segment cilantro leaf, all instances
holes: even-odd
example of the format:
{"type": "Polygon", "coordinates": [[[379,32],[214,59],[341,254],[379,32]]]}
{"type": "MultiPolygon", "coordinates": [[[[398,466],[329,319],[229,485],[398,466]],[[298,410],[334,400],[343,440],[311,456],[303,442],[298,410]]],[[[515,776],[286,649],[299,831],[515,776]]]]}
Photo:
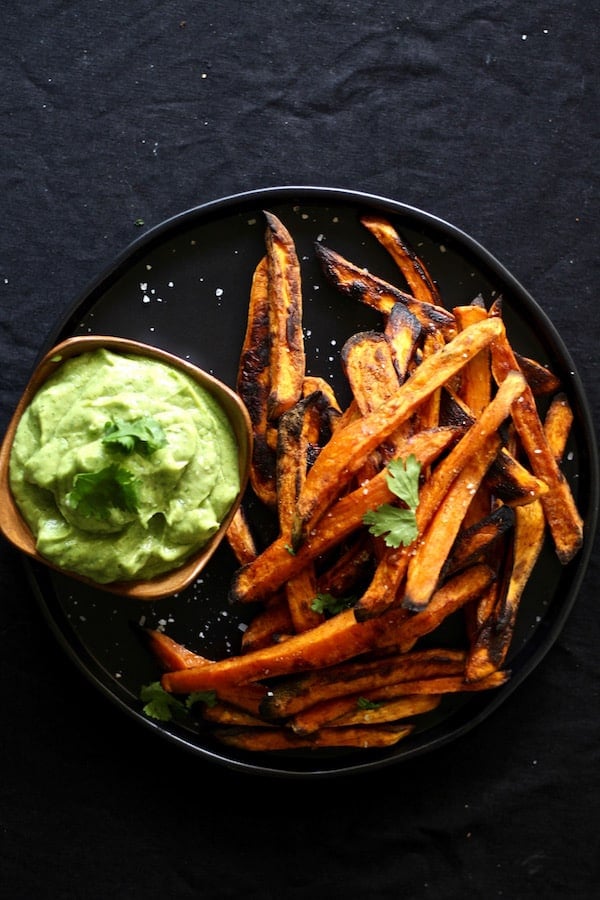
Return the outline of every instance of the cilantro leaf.
{"type": "Polygon", "coordinates": [[[389,463],[387,481],[390,490],[405,503],[405,507],[398,507],[388,503],[380,505],[376,510],[371,510],[364,515],[363,522],[370,526],[369,530],[375,537],[383,536],[387,546],[396,548],[401,545],[407,546],[415,540],[418,534],[416,512],[419,500],[418,491],[421,465],[412,453],[406,460],[393,460],[389,463]]]}
{"type": "Polygon", "coordinates": [[[419,497],[418,493],[421,465],[414,454],[410,454],[405,461],[399,459],[391,460],[388,466],[388,486],[393,493],[405,502],[408,508],[414,511],[418,505],[419,497]]]}
{"type": "Polygon", "coordinates": [[[352,607],[356,601],[356,597],[339,598],[327,593],[319,593],[311,602],[311,609],[319,613],[324,613],[332,616],[344,610],[352,607]]]}
{"type": "Polygon", "coordinates": [[[391,547],[408,546],[418,535],[415,515],[412,510],[392,506],[391,504],[383,504],[375,510],[367,512],[363,518],[364,523],[370,525],[370,531],[375,537],[383,536],[387,546],[391,547]]]}
{"type": "Polygon", "coordinates": [[[161,721],[170,721],[174,718],[185,719],[195,703],[202,702],[211,707],[215,705],[217,701],[216,691],[196,691],[189,694],[184,701],[164,690],[159,680],[141,687],[140,698],[144,704],[143,711],[148,717],[161,721]]]}
{"type": "Polygon", "coordinates": [[[185,715],[186,709],[184,703],[176,697],[164,690],[159,681],[141,687],[140,698],[144,703],[143,712],[151,718],[161,721],[170,721],[174,716],[185,715]]]}
{"type": "Polygon", "coordinates": [[[357,708],[363,710],[374,710],[380,708],[383,704],[380,702],[370,700],[364,697],[359,697],[357,701],[357,708]]]}
{"type": "Polygon", "coordinates": [[[110,509],[114,508],[131,512],[135,512],[137,508],[136,478],[126,468],[112,464],[96,472],[80,473],[75,476],[72,489],[67,495],[66,499],[69,506],[86,517],[108,518],[110,509]]]}
{"type": "Polygon", "coordinates": [[[146,457],[167,444],[167,439],[164,431],[160,424],[153,418],[147,415],[129,422],[119,419],[106,423],[102,440],[106,445],[114,445],[123,452],[130,453],[136,451],[146,457]]]}
{"type": "Polygon", "coordinates": [[[205,691],[194,691],[187,696],[185,704],[187,709],[190,709],[195,703],[200,702],[204,703],[207,707],[214,707],[217,702],[217,693],[213,690],[209,690],[205,691]]]}

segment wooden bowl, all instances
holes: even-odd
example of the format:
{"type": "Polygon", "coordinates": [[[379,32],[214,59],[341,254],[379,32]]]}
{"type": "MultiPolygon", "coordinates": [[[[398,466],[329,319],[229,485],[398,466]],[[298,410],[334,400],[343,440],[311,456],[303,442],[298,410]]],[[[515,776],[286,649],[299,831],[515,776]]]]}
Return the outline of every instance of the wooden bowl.
{"type": "Polygon", "coordinates": [[[42,359],[33,373],[21,397],[7,430],[0,448],[0,531],[14,546],[33,559],[74,578],[114,594],[145,600],[154,600],[175,594],[193,582],[214,554],[239,506],[248,481],[252,447],[251,427],[248,413],[242,401],[234,391],[214,377],[187,361],[160,349],[137,341],[111,336],[83,336],[70,338],[53,347],[42,359]],[[35,538],[16,505],[9,484],[9,461],[15,433],[22,415],[42,385],[67,358],[102,348],[119,353],[136,354],[156,360],[181,370],[190,376],[203,388],[212,394],[228,417],[237,441],[240,482],[240,492],[218,530],[203,547],[179,567],[151,579],[99,584],[74,572],[64,570],[54,565],[37,552],[35,538]]]}

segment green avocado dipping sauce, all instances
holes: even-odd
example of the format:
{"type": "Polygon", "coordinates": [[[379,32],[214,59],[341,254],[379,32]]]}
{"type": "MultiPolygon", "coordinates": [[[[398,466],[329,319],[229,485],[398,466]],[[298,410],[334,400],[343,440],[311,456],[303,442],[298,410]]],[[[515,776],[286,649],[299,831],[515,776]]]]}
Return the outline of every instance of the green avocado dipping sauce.
{"type": "Polygon", "coordinates": [[[237,443],[228,418],[213,396],[183,371],[153,359],[98,349],[66,360],[42,386],[20,420],[13,443],[9,470],[10,486],[19,509],[36,538],[38,552],[55,565],[101,583],[151,578],[180,566],[216,532],[240,490],[237,443]]]}

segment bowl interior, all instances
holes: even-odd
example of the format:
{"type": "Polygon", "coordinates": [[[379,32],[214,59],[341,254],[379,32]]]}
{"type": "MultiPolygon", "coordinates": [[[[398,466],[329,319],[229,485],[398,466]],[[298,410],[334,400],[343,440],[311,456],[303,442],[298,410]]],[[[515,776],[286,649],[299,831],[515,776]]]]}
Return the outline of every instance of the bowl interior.
{"type": "MultiPolygon", "coordinates": [[[[235,435],[238,446],[239,471],[241,488],[235,501],[218,530],[207,543],[183,565],[169,572],[151,579],[96,585],[111,593],[152,601],[173,594],[187,587],[199,574],[209,561],[223,538],[242,498],[248,479],[251,451],[251,434],[249,416],[243,403],[235,392],[219,380],[185,360],[158,348],[130,339],[99,335],[68,338],[47,352],[34,371],[20,399],[9,425],[0,450],[0,530],[11,543],[28,556],[53,568],[57,568],[38,553],[34,536],[21,514],[11,492],[9,480],[9,461],[15,433],[23,413],[43,384],[65,360],[83,353],[103,348],[122,353],[135,354],[155,359],[185,372],[214,397],[226,413],[235,435]]],[[[91,584],[90,580],[75,573],[68,573],[78,580],[91,584]]]]}

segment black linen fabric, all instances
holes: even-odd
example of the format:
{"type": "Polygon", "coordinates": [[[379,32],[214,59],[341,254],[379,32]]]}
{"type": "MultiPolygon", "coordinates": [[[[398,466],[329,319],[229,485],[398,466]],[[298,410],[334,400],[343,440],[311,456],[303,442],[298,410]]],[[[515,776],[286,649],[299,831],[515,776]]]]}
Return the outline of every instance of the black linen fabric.
{"type": "MultiPolygon", "coordinates": [[[[3,433],[47,334],[89,283],[145,229],[197,204],[250,189],[293,184],[349,188],[389,197],[431,212],[465,230],[495,255],[533,295],[561,333],[581,376],[595,423],[600,419],[598,284],[598,5],[585,0],[537,2],[286,2],[74,2],[35,0],[2,6],[0,296],[0,429],[3,433]]],[[[309,783],[248,776],[207,763],[149,734],[107,701],[64,656],[38,609],[19,555],[2,540],[0,554],[2,726],[0,732],[0,896],[19,898],[246,898],[252,900],[315,898],[532,898],[592,900],[600,880],[600,632],[598,543],[572,613],[551,651],[504,705],[464,737],[428,755],[364,776],[309,783]]]]}

